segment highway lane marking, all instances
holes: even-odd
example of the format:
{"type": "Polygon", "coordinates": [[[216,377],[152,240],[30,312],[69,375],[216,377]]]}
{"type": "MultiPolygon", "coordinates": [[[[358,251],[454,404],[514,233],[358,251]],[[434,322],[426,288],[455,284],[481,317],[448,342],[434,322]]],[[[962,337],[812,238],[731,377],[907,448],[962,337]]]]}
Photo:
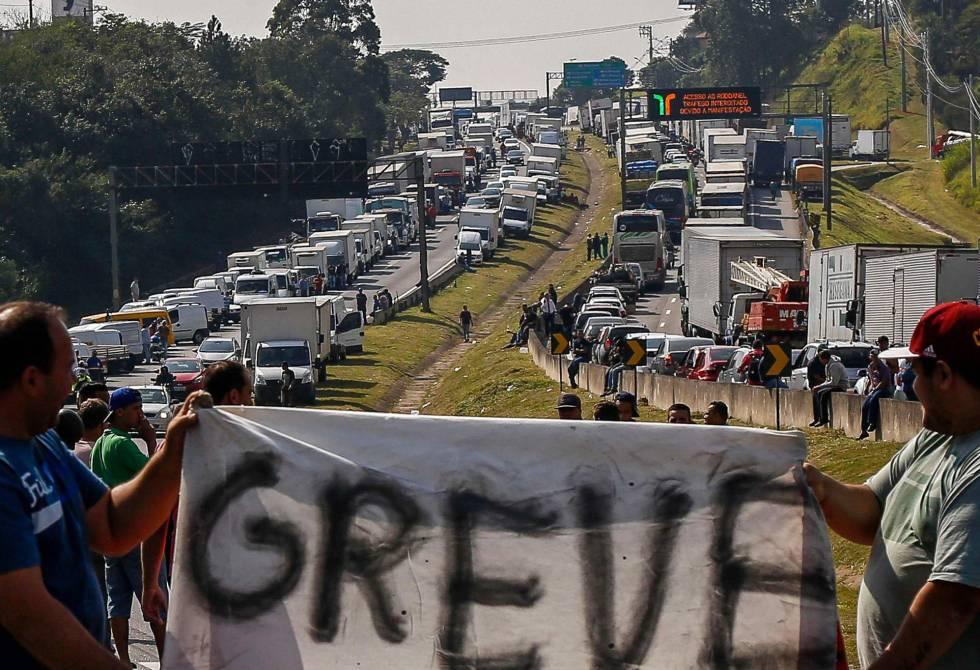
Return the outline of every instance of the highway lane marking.
{"type": "Polygon", "coordinates": [[[671,310],[666,310],[665,315],[669,315],[671,314],[671,310]]]}
{"type": "Polygon", "coordinates": [[[659,328],[664,328],[665,326],[665,322],[661,321],[659,325],[659,328]]]}
{"type": "Polygon", "coordinates": [[[674,297],[671,300],[671,304],[676,303],[677,299],[678,298],[674,297]]]}

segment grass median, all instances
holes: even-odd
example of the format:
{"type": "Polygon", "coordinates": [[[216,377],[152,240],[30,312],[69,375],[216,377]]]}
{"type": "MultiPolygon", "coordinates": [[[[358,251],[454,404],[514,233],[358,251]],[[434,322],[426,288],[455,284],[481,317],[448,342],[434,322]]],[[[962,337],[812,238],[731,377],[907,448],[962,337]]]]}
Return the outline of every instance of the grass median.
{"type": "MultiPolygon", "coordinates": [[[[321,408],[372,411],[388,410],[394,391],[421,367],[427,357],[461,336],[457,316],[465,303],[479,322],[481,314],[504,299],[525,281],[557,247],[559,241],[572,229],[579,212],[576,206],[565,204],[542,206],[536,215],[531,235],[527,240],[509,238],[503,242],[492,261],[487,261],[474,272],[461,275],[456,281],[432,296],[430,314],[417,307],[401,312],[390,323],[366,328],[363,354],[351,356],[343,363],[329,367],[328,381],[317,390],[317,406],[321,408]]],[[[561,168],[565,191],[584,199],[589,187],[589,175],[583,158],[571,150],[561,168]]]]}

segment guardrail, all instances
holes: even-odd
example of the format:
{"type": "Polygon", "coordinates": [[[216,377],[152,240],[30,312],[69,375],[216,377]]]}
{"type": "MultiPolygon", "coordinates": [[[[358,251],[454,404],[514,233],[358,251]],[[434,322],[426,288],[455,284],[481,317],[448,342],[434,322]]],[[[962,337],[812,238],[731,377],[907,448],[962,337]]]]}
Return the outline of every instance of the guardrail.
{"type": "MultiPolygon", "coordinates": [[[[421,287],[417,285],[405,293],[397,297],[392,306],[385,310],[380,310],[372,313],[372,325],[380,325],[389,321],[400,312],[421,304],[421,287]]],[[[460,264],[454,260],[448,262],[431,274],[429,278],[430,292],[434,293],[447,285],[465,270],[460,264]]]]}
{"type": "MultiPolygon", "coordinates": [[[[705,410],[710,402],[717,400],[727,403],[731,418],[760,426],[775,426],[775,390],[741,384],[730,384],[692,380],[627,369],[620,375],[620,389],[633,393],[638,399],[645,398],[650,406],[665,410],[674,403],[685,403],[696,413],[705,410]]],[[[872,438],[881,441],[907,442],[921,430],[922,408],[918,402],[883,399],[881,403],[881,425],[872,438]]],[[[850,393],[834,393],[832,397],[832,427],[856,438],[861,432],[861,409],[865,397],[850,393]]],[[[812,421],[812,394],[808,391],[780,389],[780,422],[782,427],[803,428],[812,421]]],[[[528,347],[533,361],[553,380],[567,379],[568,359],[551,355],[547,346],[533,335],[529,338],[528,347]]],[[[603,393],[608,366],[584,363],[579,368],[578,385],[582,390],[598,395],[603,393]]]]}

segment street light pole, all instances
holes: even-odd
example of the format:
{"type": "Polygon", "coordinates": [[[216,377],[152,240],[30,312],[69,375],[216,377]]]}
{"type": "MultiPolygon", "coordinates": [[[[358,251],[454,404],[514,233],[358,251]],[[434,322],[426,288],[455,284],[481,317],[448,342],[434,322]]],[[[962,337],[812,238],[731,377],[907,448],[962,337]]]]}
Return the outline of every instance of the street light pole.
{"type": "Polygon", "coordinates": [[[121,299],[119,279],[118,234],[118,193],[117,170],[116,166],[109,166],[109,207],[110,239],[110,257],[112,292],[112,304],[114,309],[118,309],[121,305],[121,299]]]}
{"type": "MultiPolygon", "coordinates": [[[[425,154],[421,153],[416,159],[415,163],[417,192],[416,199],[421,221],[421,230],[419,234],[420,254],[419,252],[420,280],[421,308],[423,312],[431,312],[429,300],[430,293],[427,252],[427,224],[425,182],[424,166],[425,154]]],[[[438,205],[434,201],[432,204],[438,213],[438,205]]]]}

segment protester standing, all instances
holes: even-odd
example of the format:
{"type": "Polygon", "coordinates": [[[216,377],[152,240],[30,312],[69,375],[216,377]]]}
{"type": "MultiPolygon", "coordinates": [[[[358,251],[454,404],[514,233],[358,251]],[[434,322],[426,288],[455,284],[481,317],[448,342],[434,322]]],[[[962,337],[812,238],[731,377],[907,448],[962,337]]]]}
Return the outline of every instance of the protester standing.
{"type": "Polygon", "coordinates": [[[106,423],[109,413],[107,404],[99,399],[93,398],[84,401],[79,407],[78,413],[82,421],[83,429],[82,438],[76,443],[73,453],[86,467],[91,468],[91,454],[97,441],[102,435],[106,427],[106,423]]]}
{"type": "Polygon", "coordinates": [[[858,596],[857,621],[858,659],[862,668],[980,668],[980,571],[980,400],[980,307],[966,303],[945,303],[931,309],[919,320],[907,349],[888,349],[883,357],[913,359],[916,392],[922,405],[923,430],[892,457],[890,461],[862,485],[850,485],[831,478],[809,463],[803,465],[806,477],[830,527],[847,540],[872,547],[858,596]]]}
{"type": "Polygon", "coordinates": [[[670,424],[692,424],[693,422],[690,407],[682,403],[675,403],[668,408],[668,417],[667,422],[670,424]]]}
{"type": "Polygon", "coordinates": [[[293,388],[295,384],[295,374],[289,366],[288,362],[282,361],[281,370],[280,403],[282,407],[288,407],[292,406],[292,400],[293,388]]]}
{"type": "Polygon", "coordinates": [[[620,421],[620,411],[614,403],[607,401],[600,401],[593,407],[593,421],[620,421]]]}
{"type": "Polygon", "coordinates": [[[640,415],[639,414],[635,395],[629,392],[620,392],[615,397],[615,403],[619,413],[619,420],[626,422],[635,422],[640,415]]]}
{"type": "Polygon", "coordinates": [[[157,328],[157,333],[160,339],[165,354],[169,350],[171,330],[169,323],[165,320],[161,319],[157,328]]]}
{"type": "Polygon", "coordinates": [[[141,292],[138,278],[134,278],[130,285],[131,298],[133,302],[139,301],[141,292]]]}
{"type": "MultiPolygon", "coordinates": [[[[139,392],[125,386],[111,393],[109,406],[108,427],[96,443],[91,454],[92,471],[110,488],[129,482],[143,469],[149,460],[129,435],[129,431],[136,431],[145,442],[150,456],[155,451],[156,443],[155,431],[142,412],[142,399],[139,392]]],[[[138,547],[119,557],[107,557],[105,574],[108,599],[108,614],[111,633],[120,659],[129,665],[129,622],[133,597],[142,599],[143,587],[140,549],[138,547]]],[[[162,657],[165,632],[165,626],[158,621],[151,625],[158,652],[162,657]]],[[[160,587],[166,595],[166,575],[161,573],[160,587]]]]}
{"type": "Polygon", "coordinates": [[[146,364],[150,364],[152,359],[151,354],[151,335],[147,327],[143,327],[141,330],[141,341],[143,356],[143,362],[146,364]]]}
{"type": "Polygon", "coordinates": [[[564,393],[559,396],[556,408],[558,412],[558,418],[562,420],[582,420],[581,402],[580,398],[575,394],[571,393],[564,393]]]}
{"type": "Polygon", "coordinates": [[[555,327],[554,321],[558,311],[556,304],[549,293],[541,293],[539,304],[546,338],[549,338],[555,327]]]}
{"type": "Polygon", "coordinates": [[[567,302],[559,308],[558,315],[560,320],[563,333],[567,339],[571,340],[572,330],[574,323],[575,315],[572,307],[567,302]]]}
{"type": "Polygon", "coordinates": [[[608,255],[609,241],[609,237],[608,232],[604,232],[600,242],[601,248],[601,256],[604,260],[608,255]]]}
{"type": "Polygon", "coordinates": [[[727,426],[729,418],[729,409],[726,403],[722,401],[712,401],[708,406],[703,417],[705,425],[718,426],[727,426]]]}
{"type": "Polygon", "coordinates": [[[364,293],[362,288],[358,288],[358,291],[355,297],[355,299],[357,310],[361,312],[363,318],[363,322],[367,324],[367,297],[364,293]]]}

